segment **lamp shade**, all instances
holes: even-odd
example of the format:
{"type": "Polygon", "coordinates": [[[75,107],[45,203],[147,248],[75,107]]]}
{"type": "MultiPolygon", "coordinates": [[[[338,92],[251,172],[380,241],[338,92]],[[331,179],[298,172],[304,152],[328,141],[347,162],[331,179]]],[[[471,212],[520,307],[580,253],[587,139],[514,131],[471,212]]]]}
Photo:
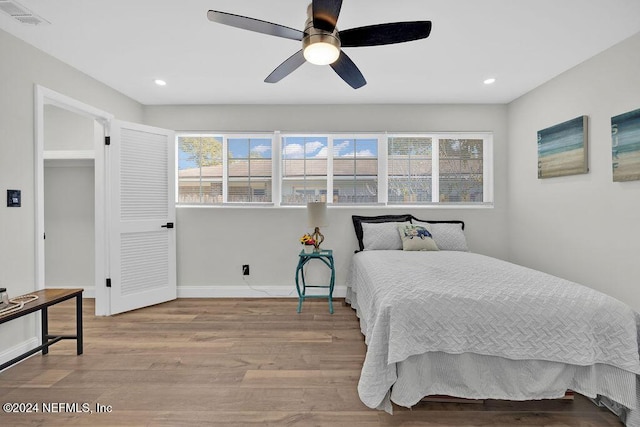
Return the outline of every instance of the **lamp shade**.
{"type": "Polygon", "coordinates": [[[326,202],[308,202],[307,207],[308,225],[312,227],[320,227],[328,225],[326,211],[327,213],[327,209],[326,202]]]}

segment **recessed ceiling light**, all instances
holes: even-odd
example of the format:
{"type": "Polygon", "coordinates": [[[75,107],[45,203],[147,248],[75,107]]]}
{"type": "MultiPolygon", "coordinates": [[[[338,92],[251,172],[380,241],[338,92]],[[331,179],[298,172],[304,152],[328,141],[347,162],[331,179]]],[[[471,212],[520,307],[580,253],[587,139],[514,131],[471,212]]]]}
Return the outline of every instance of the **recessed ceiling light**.
{"type": "Polygon", "coordinates": [[[166,81],[160,79],[156,79],[155,81],[154,79],[155,84],[159,86],[165,86],[167,84],[166,81]]]}
{"type": "Polygon", "coordinates": [[[484,79],[484,84],[487,85],[493,84],[496,80],[495,78],[489,78],[485,80],[484,79]]]}

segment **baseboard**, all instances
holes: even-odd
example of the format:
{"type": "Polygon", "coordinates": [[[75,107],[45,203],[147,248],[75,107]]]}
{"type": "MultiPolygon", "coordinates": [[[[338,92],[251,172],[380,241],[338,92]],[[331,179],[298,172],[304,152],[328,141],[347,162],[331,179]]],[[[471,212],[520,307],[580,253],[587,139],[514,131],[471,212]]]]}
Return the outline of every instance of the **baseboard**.
{"type": "MultiPolygon", "coordinates": [[[[297,298],[298,296],[294,285],[269,286],[247,285],[213,286],[177,286],[177,298],[287,298],[285,297],[297,298]]],[[[333,296],[337,298],[344,298],[346,295],[346,286],[335,286],[333,296]]],[[[84,286],[83,298],[95,298],[95,286],[84,286]]],[[[55,286],[56,288],[67,289],[79,288],[76,286],[55,286]]]]}
{"type": "MultiPolygon", "coordinates": [[[[178,298],[288,298],[298,298],[295,287],[286,285],[280,286],[232,285],[234,286],[178,286],[177,290],[178,298]]],[[[346,294],[346,286],[335,286],[333,294],[334,298],[344,298],[346,294]]]]}
{"type": "Polygon", "coordinates": [[[7,362],[37,347],[40,343],[37,337],[33,337],[28,340],[0,353],[0,364],[7,362]]]}
{"type": "MultiPolygon", "coordinates": [[[[264,286],[245,284],[247,285],[213,286],[177,286],[177,298],[285,298],[289,297],[293,298],[297,298],[298,296],[294,285],[264,286]]],[[[346,295],[346,286],[337,285],[334,289],[333,296],[336,298],[344,298],[346,295]]],[[[83,298],[95,298],[95,286],[84,286],[83,298]]],[[[77,288],[77,286],[54,286],[57,288],[68,289],[77,288]]],[[[325,290],[319,290],[320,293],[325,290]]]]}

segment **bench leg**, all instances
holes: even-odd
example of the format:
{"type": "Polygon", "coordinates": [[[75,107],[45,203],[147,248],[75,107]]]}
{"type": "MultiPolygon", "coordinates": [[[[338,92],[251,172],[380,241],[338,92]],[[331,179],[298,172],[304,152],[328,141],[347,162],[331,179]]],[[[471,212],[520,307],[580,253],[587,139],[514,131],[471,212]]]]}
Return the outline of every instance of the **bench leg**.
{"type": "Polygon", "coordinates": [[[83,332],[82,309],[82,295],[80,294],[76,296],[76,331],[77,351],[77,355],[83,354],[83,332]]]}
{"type": "MultiPolygon", "coordinates": [[[[48,308],[44,306],[41,310],[41,336],[42,340],[41,344],[43,345],[47,343],[49,339],[48,336],[48,308]]],[[[48,347],[44,347],[42,350],[42,354],[44,355],[48,354],[48,347]]]]}

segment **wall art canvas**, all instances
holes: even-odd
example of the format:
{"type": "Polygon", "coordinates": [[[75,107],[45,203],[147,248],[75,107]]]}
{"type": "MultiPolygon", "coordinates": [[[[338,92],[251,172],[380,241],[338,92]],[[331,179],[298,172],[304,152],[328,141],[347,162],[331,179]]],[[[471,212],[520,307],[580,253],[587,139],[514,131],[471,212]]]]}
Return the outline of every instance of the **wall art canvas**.
{"type": "Polygon", "coordinates": [[[537,132],[538,146],[538,178],[546,178],[578,174],[588,173],[587,116],[581,116],[576,118],[542,130],[537,132]]]}
{"type": "Polygon", "coordinates": [[[640,180],[640,108],[611,118],[612,146],[612,158],[613,182],[640,180]]]}

